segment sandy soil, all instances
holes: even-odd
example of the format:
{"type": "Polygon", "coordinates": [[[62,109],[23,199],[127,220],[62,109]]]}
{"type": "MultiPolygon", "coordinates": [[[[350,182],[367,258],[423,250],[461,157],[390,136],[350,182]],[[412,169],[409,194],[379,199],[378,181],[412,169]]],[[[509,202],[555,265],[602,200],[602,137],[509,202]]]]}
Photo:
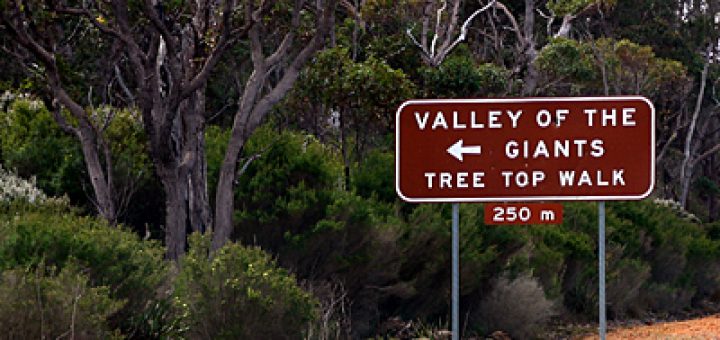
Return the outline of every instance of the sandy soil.
{"type": "MultiPolygon", "coordinates": [[[[716,339],[720,340],[720,315],[691,320],[675,322],[659,323],[651,325],[639,326],[612,330],[608,334],[607,339],[617,340],[644,339],[707,339],[716,339]]],[[[584,340],[597,339],[597,335],[583,338],[584,340]]]]}

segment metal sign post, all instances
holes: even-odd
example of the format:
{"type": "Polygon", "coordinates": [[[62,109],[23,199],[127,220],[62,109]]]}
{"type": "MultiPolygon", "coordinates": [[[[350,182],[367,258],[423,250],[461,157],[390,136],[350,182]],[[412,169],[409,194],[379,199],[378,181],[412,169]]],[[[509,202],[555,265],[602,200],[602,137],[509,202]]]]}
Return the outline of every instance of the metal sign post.
{"type": "Polygon", "coordinates": [[[607,328],[606,321],[606,296],[605,281],[606,277],[605,272],[606,259],[605,252],[605,202],[601,200],[598,204],[599,225],[598,244],[599,278],[599,332],[600,340],[605,340],[607,328]]]}
{"type": "Polygon", "coordinates": [[[452,340],[459,340],[459,203],[453,203],[452,206],[452,294],[451,298],[452,304],[452,340]]]}

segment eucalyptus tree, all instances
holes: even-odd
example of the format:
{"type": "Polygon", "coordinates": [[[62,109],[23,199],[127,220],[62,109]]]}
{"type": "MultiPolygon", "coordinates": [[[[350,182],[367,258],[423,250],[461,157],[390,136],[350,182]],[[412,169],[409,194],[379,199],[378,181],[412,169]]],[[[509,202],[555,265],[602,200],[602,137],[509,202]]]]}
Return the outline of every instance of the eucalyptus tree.
{"type": "Polygon", "coordinates": [[[559,0],[543,2],[535,0],[511,1],[494,0],[473,2],[458,0],[428,0],[423,2],[421,14],[414,20],[420,24],[411,23],[407,31],[408,36],[419,49],[424,61],[430,66],[437,67],[458,44],[466,40],[472,40],[473,44],[489,45],[503,64],[509,51],[513,60],[512,67],[514,76],[520,76],[523,81],[522,94],[527,95],[536,95],[539,75],[534,64],[541,50],[554,38],[570,38],[576,19],[600,12],[611,5],[605,0],[559,0]],[[546,21],[544,25],[538,25],[539,18],[546,21]],[[464,9],[468,12],[460,24],[464,9]]]}
{"type": "Polygon", "coordinates": [[[70,111],[79,123],[75,128],[60,114],[56,115],[58,123],[75,131],[82,143],[98,202],[111,202],[111,179],[100,165],[96,149],[98,128],[92,124],[89,113],[66,92],[62,78],[59,39],[47,38],[67,32],[67,23],[73,21],[81,22],[99,34],[119,57],[116,62],[100,71],[117,73],[123,81],[121,88],[131,105],[140,112],[148,143],[149,153],[163,187],[165,203],[165,238],[168,258],[176,259],[185,252],[187,229],[202,232],[214,227],[213,247],[218,248],[230,237],[232,231],[233,187],[237,177],[237,165],[239,154],[245,142],[265,116],[292,86],[300,70],[321,47],[332,26],[335,0],[314,1],[215,1],[167,2],[155,0],[69,1],[35,1],[9,0],[3,2],[3,25],[17,42],[44,65],[38,71],[46,76],[55,99],[70,111]],[[230,48],[249,48],[253,67],[252,75],[244,82],[234,119],[233,129],[219,176],[214,221],[208,193],[204,133],[207,121],[205,110],[205,89],[213,71],[230,48]],[[284,30],[278,41],[268,38],[279,29],[284,30]],[[37,29],[38,23],[52,22],[51,29],[37,29]],[[270,75],[279,75],[276,82],[270,75]]]}
{"type": "Polygon", "coordinates": [[[108,104],[108,96],[98,96],[98,92],[104,94],[104,87],[112,88],[112,64],[118,60],[119,45],[104,39],[92,31],[88,22],[78,18],[69,18],[58,10],[62,5],[55,2],[33,1],[0,1],[0,28],[3,32],[2,47],[6,55],[14,57],[15,61],[37,82],[34,87],[44,94],[49,94],[52,99],[50,106],[55,120],[61,128],[79,140],[93,192],[92,199],[100,215],[112,223],[118,218],[118,197],[113,176],[113,158],[104,134],[114,117],[115,113],[96,109],[94,103],[96,99],[108,104]],[[89,56],[96,60],[86,60],[89,56]],[[62,111],[66,109],[69,115],[62,111]]]}

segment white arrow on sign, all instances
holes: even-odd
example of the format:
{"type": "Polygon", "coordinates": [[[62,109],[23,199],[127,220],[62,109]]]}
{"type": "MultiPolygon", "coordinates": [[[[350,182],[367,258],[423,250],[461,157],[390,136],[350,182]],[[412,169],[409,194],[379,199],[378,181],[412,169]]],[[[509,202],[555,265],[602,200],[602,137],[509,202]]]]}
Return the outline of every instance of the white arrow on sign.
{"type": "Polygon", "coordinates": [[[463,146],[463,140],[461,139],[455,143],[448,148],[447,151],[448,153],[462,162],[464,154],[472,154],[477,155],[481,154],[481,146],[463,146]]]}

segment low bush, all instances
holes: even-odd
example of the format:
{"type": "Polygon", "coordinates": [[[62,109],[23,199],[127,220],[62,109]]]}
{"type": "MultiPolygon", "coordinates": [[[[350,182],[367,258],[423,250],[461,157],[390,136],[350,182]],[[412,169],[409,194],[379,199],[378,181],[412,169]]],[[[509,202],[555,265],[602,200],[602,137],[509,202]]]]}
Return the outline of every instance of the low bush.
{"type": "Polygon", "coordinates": [[[628,312],[632,312],[637,315],[642,309],[639,299],[641,290],[650,276],[650,266],[642,261],[635,259],[622,259],[612,265],[606,278],[607,282],[607,303],[609,307],[609,312],[613,314],[616,318],[623,318],[628,312]]]}
{"type": "Polygon", "coordinates": [[[480,302],[479,311],[479,326],[487,332],[502,331],[509,333],[513,338],[524,339],[530,338],[539,333],[549,320],[555,313],[555,304],[545,296],[542,288],[536,279],[528,274],[523,274],[513,279],[503,276],[499,278],[490,294],[480,302]]]}
{"type": "Polygon", "coordinates": [[[32,204],[18,200],[11,202],[0,203],[0,270],[11,270],[17,268],[40,268],[41,264],[50,266],[62,271],[69,262],[77,263],[87,277],[89,287],[107,287],[109,297],[126,303],[112,315],[110,322],[112,327],[127,332],[136,327],[130,323],[131,315],[142,314],[148,306],[152,305],[157,295],[156,291],[166,278],[166,264],[163,260],[164,251],[159,243],[152,241],[143,241],[135,234],[120,228],[111,227],[103,220],[97,218],[77,216],[64,200],[49,199],[43,204],[32,204]]]}
{"type": "Polygon", "coordinates": [[[249,248],[233,243],[229,243],[210,256],[210,235],[193,234],[190,238],[190,251],[181,262],[181,269],[175,284],[174,302],[182,321],[189,331],[184,335],[190,339],[297,339],[301,337],[309,322],[315,318],[317,302],[313,297],[298,286],[294,277],[285,270],[278,267],[268,254],[258,248],[249,248]]]}
{"type": "Polygon", "coordinates": [[[92,286],[88,278],[75,263],[70,262],[58,272],[54,266],[47,267],[42,263],[34,269],[12,269],[3,271],[0,277],[0,327],[3,331],[3,338],[12,339],[58,339],[62,338],[75,339],[100,339],[121,338],[119,332],[107,323],[108,318],[123,306],[124,302],[111,297],[110,287],[104,286],[92,286]]]}
{"type": "Polygon", "coordinates": [[[691,305],[691,299],[695,293],[695,290],[691,288],[681,288],[673,287],[667,284],[652,283],[645,288],[641,293],[642,306],[648,311],[659,313],[676,313],[688,309],[691,305]]]}

